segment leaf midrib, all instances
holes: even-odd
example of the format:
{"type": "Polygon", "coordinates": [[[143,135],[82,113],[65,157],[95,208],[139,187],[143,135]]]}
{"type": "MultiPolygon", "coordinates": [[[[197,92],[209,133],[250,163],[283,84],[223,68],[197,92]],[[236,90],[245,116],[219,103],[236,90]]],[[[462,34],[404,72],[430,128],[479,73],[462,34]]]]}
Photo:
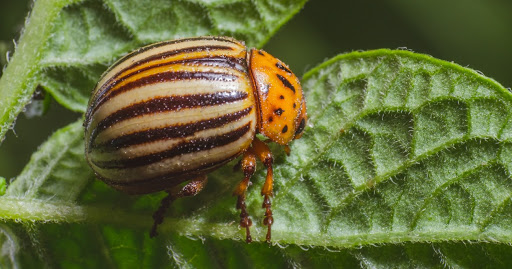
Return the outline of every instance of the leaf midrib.
{"type": "MultiPolygon", "coordinates": [[[[386,243],[392,244],[406,242],[435,242],[464,240],[485,241],[491,241],[506,243],[512,241],[512,234],[495,237],[488,233],[482,232],[481,228],[474,224],[462,228],[420,231],[382,231],[363,234],[355,233],[338,236],[321,232],[304,237],[304,232],[300,231],[294,232],[278,230],[273,231],[273,243],[341,247],[350,247],[386,243]]],[[[18,213],[8,220],[28,222],[59,222],[76,223],[85,222],[99,224],[110,224],[141,229],[148,232],[152,222],[150,214],[130,213],[104,205],[98,206],[91,205],[87,206],[80,206],[72,204],[57,204],[39,200],[24,201],[16,198],[0,197],[0,213],[12,210],[14,204],[18,213]],[[56,209],[64,213],[57,217],[54,213],[56,209]],[[35,212],[28,208],[40,208],[35,212]],[[33,214],[38,213],[52,213],[48,215],[33,214]],[[54,216],[50,220],[48,216],[54,216]]],[[[171,232],[193,237],[200,237],[208,234],[213,237],[220,239],[243,239],[236,223],[206,223],[201,219],[188,219],[166,218],[160,229],[162,234],[171,232]]],[[[256,239],[264,235],[266,229],[252,229],[256,239]]]]}

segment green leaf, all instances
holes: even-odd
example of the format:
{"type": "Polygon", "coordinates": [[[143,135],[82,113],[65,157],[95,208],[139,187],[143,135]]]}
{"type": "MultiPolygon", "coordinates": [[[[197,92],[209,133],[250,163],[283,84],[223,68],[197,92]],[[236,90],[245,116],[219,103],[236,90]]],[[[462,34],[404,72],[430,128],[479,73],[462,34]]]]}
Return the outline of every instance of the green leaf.
{"type": "Polygon", "coordinates": [[[171,1],[165,0],[103,0],[37,0],[12,58],[0,80],[0,142],[11,127],[17,116],[29,101],[36,86],[44,87],[61,105],[71,110],[81,112],[85,111],[90,92],[104,70],[113,62],[124,54],[143,45],[159,41],[191,36],[206,35],[227,35],[246,41],[246,45],[261,47],[277,29],[301,9],[306,0],[257,0],[253,1],[231,0],[206,1],[188,0],[171,1]]]}
{"type": "MultiPolygon", "coordinates": [[[[0,198],[0,245],[10,251],[0,253],[0,265],[21,265],[28,267],[156,267],[171,266],[189,268],[378,267],[382,268],[439,267],[511,267],[512,219],[511,193],[512,145],[511,94],[498,83],[471,70],[427,56],[405,51],[378,50],[345,54],[328,61],[306,74],[303,83],[307,98],[309,121],[303,137],[292,143],[290,157],[275,145],[275,196],[272,202],[275,222],[273,226],[273,247],[259,242],[243,243],[244,231],[238,227],[239,212],[235,208],[236,199],[230,194],[243,174],[227,165],[209,175],[209,184],[199,196],[177,200],[171,207],[156,239],[149,239],[147,234],[152,221],[151,216],[164,194],[132,196],[117,192],[93,178],[83,159],[82,130],[79,121],[55,133],[34,155],[22,174],[9,186],[5,195],[0,198]]],[[[260,225],[263,215],[260,192],[265,173],[261,168],[253,178],[247,201],[253,224],[253,239],[263,242],[266,229],[260,225]]]]}
{"type": "Polygon", "coordinates": [[[12,198],[26,200],[38,199],[47,202],[74,202],[90,180],[94,178],[93,174],[84,159],[84,150],[82,120],[80,120],[56,132],[32,155],[31,159],[25,168],[17,178],[9,186],[5,196],[12,198]]]}

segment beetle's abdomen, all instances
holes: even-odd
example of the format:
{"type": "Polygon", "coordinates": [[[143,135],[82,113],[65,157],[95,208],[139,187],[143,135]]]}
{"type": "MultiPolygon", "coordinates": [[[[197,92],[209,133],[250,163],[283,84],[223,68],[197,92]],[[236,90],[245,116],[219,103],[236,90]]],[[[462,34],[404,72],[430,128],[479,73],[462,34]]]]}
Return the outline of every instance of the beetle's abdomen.
{"type": "Polygon", "coordinates": [[[104,74],[93,93],[85,119],[86,157],[97,176],[118,189],[133,193],[145,193],[163,190],[210,171],[236,157],[250,145],[255,135],[256,123],[256,107],[251,82],[247,73],[246,48],[240,43],[230,38],[202,37],[154,44],[129,54],[119,61],[104,74]]]}

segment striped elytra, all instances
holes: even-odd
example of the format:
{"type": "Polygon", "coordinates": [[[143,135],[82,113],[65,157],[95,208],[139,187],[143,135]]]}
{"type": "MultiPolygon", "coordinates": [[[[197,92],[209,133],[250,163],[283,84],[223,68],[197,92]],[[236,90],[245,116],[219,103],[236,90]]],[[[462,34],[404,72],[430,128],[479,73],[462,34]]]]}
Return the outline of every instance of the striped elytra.
{"type": "Polygon", "coordinates": [[[243,154],[240,163],[245,176],[235,189],[238,199],[237,206],[242,212],[240,225],[247,230],[246,241],[251,242],[249,228],[251,222],[245,209],[245,193],[258,158],[267,167],[267,179],[262,190],[266,212],[264,221],[268,227],[267,240],[270,240],[270,228],[273,221],[270,206],[270,198],[272,194],[272,155],[267,145],[256,138],[255,134],[260,133],[274,142],[284,145],[301,136],[307,119],[305,101],[299,81],[286,65],[266,52],[254,49],[248,50],[242,42],[226,37],[196,37],[156,43],[136,50],[120,59],[105,72],[93,92],[85,117],[85,151],[86,159],[98,178],[120,191],[133,194],[142,194],[165,190],[170,193],[154,216],[155,220],[151,235],[156,235],[156,226],[163,221],[163,213],[170,202],[178,198],[197,194],[206,185],[206,174],[243,154]]]}

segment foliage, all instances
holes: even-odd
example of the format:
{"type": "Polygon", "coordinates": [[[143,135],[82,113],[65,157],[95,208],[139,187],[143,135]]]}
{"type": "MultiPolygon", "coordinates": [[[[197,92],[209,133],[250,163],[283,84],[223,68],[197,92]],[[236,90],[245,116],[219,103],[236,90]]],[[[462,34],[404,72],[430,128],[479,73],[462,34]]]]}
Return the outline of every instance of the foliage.
{"type": "MultiPolygon", "coordinates": [[[[22,173],[8,185],[0,201],[0,266],[5,267],[178,267],[182,268],[297,267],[509,267],[512,238],[511,213],[512,127],[511,94],[498,83],[470,69],[427,56],[406,51],[377,50],[340,55],[309,71],[303,78],[308,107],[309,123],[303,137],[292,144],[290,157],[276,145],[273,245],[262,243],[266,230],[260,224],[263,214],[259,192],[265,171],[256,172],[248,199],[248,209],[255,224],[252,228],[255,244],[243,243],[244,231],[238,227],[238,213],[231,192],[242,175],[228,165],[211,174],[208,186],[200,195],[175,202],[160,229],[160,236],[151,240],[147,234],[152,221],[151,215],[164,194],[130,196],[117,192],[95,179],[83,156],[83,131],[80,119],[57,131],[36,151],[22,173]]],[[[166,1],[138,1],[133,5],[111,0],[71,2],[40,0],[35,5],[15,54],[0,80],[3,135],[29,99],[34,86],[41,85],[62,105],[72,110],[83,111],[91,88],[108,64],[131,49],[153,41],[200,34],[225,34],[246,40],[249,46],[260,46],[303,5],[304,1],[212,1],[205,4],[198,1],[178,1],[171,5],[166,1]],[[143,10],[152,16],[141,16],[138,10],[143,10]]],[[[0,196],[7,182],[0,178],[0,196]]]]}

